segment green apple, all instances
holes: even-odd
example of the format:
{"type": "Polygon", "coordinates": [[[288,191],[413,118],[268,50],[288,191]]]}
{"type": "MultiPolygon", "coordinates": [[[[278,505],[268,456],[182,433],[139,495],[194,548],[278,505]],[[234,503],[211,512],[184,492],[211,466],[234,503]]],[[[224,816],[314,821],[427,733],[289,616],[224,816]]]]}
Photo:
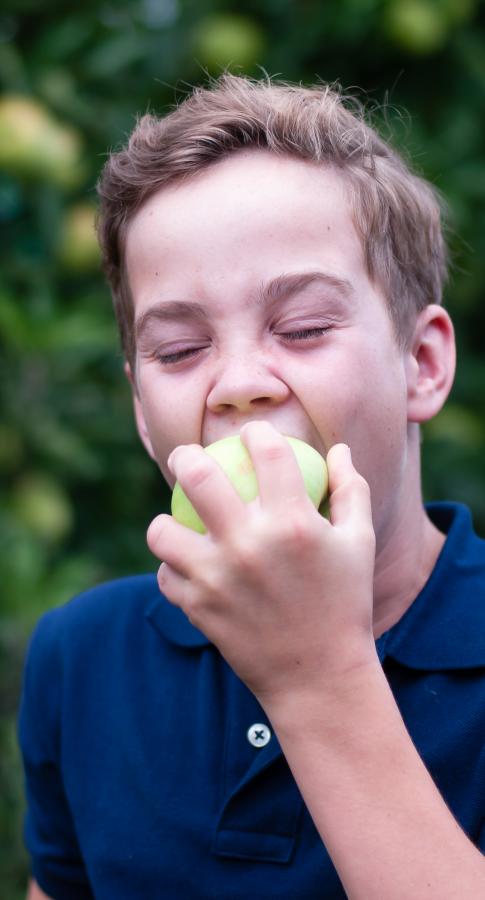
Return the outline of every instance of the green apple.
{"type": "Polygon", "coordinates": [[[73,525],[73,510],[69,499],[60,482],[48,475],[40,472],[28,472],[14,486],[12,494],[12,506],[16,520],[39,538],[51,544],[59,543],[70,531],[73,525]]]}
{"type": "Polygon", "coordinates": [[[192,34],[193,51],[196,58],[204,65],[213,71],[230,66],[248,68],[261,61],[265,47],[265,41],[264,34],[259,25],[252,19],[244,15],[229,13],[217,13],[206,17],[199,22],[192,34]]]}
{"type": "Polygon", "coordinates": [[[390,38],[409,52],[416,55],[424,55],[436,52],[442,48],[449,36],[449,24],[446,11],[442,4],[437,4],[432,0],[395,0],[386,9],[384,16],[384,25],[390,38]]]}
{"type": "Polygon", "coordinates": [[[100,252],[95,229],[95,207],[88,203],[82,202],[73,205],[67,209],[63,219],[58,247],[58,259],[65,269],[78,273],[88,272],[97,270],[100,265],[100,252]]]}
{"type": "MultiPolygon", "coordinates": [[[[249,453],[237,434],[218,441],[206,447],[204,451],[216,460],[230,480],[242,499],[249,504],[258,494],[258,486],[255,470],[249,453]]],[[[311,446],[297,438],[285,436],[294,451],[296,459],[303,476],[307,493],[314,505],[318,509],[327,492],[328,480],[326,463],[321,455],[311,446]]],[[[177,521],[187,527],[200,533],[205,533],[207,529],[177,481],[173,491],[171,508],[172,514],[177,521]]]]}
{"type": "Polygon", "coordinates": [[[71,126],[58,122],[44,105],[29,96],[6,94],[0,100],[0,168],[17,177],[34,180],[46,181],[64,188],[76,187],[83,177],[82,150],[82,141],[80,133],[71,126]]]}

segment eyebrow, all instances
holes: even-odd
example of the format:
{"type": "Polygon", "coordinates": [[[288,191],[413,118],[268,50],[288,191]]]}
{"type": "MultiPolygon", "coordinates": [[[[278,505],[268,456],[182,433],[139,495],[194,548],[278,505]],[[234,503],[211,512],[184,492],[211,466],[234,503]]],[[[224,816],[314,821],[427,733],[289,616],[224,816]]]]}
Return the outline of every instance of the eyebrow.
{"type": "MultiPolygon", "coordinates": [[[[349,301],[355,294],[354,290],[350,281],[316,269],[316,271],[288,274],[283,274],[260,286],[256,300],[257,305],[264,305],[277,302],[303,291],[308,287],[315,284],[323,285],[349,301]]],[[[195,320],[206,322],[208,318],[206,310],[199,302],[171,300],[157,302],[136,319],[135,326],[136,337],[139,338],[146,329],[155,321],[168,322],[168,321],[195,320]]]]}
{"type": "Polygon", "coordinates": [[[171,321],[192,320],[197,319],[201,321],[207,321],[208,317],[206,311],[202,305],[196,302],[171,300],[173,301],[163,301],[156,303],[135,320],[135,334],[138,339],[154,321],[166,322],[171,321]]]}
{"type": "Polygon", "coordinates": [[[261,285],[258,302],[263,305],[269,302],[274,302],[300,292],[314,284],[322,284],[341,294],[346,299],[350,299],[354,294],[354,290],[350,281],[322,271],[316,270],[302,273],[284,274],[273,279],[265,285],[261,285]]]}

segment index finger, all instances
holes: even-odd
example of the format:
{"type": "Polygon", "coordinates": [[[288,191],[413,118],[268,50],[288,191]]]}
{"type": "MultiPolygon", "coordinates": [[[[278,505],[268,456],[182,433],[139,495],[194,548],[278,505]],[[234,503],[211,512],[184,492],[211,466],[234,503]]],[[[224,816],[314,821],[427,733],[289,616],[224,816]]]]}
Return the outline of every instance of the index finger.
{"type": "Polygon", "coordinates": [[[264,421],[248,422],[241,431],[241,439],[249,451],[256,474],[261,505],[288,512],[288,505],[294,502],[308,503],[304,479],[297,462],[295,454],[288,440],[269,423],[264,421]]]}
{"type": "Polygon", "coordinates": [[[220,465],[213,459],[198,445],[184,445],[175,449],[169,458],[169,467],[192,505],[209,532],[216,536],[220,536],[232,529],[239,526],[243,516],[247,513],[246,506],[220,465]]]}

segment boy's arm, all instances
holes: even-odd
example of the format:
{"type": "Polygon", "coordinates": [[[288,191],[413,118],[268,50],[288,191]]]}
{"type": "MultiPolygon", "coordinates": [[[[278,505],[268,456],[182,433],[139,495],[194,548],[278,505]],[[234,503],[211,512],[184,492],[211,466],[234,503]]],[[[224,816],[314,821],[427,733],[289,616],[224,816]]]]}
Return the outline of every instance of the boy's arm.
{"type": "Polygon", "coordinates": [[[372,630],[374,540],[368,487],[352,466],[347,448],[335,447],[328,454],[331,524],[317,516],[306,500],[295,462],[285,457],[284,442],[260,423],[253,423],[242,432],[254,461],[260,488],[259,502],[246,508],[215,463],[197,447],[179,448],[170,460],[172,470],[208,527],[208,535],[193,534],[165,515],[154,521],[147,540],[154,554],[165,561],[159,572],[160,587],[218,647],[227,661],[258,698],[273,725],[301,793],[351,900],[472,900],[485,895],[485,861],[454,820],[412,744],[377,657],[372,630]]]}
{"type": "Polygon", "coordinates": [[[56,896],[58,891],[68,897],[71,885],[77,896],[92,897],[64,787],[59,759],[60,747],[60,714],[62,687],[62,674],[63,616],[61,610],[52,610],[42,616],[31,638],[26,657],[18,722],[18,736],[24,769],[27,806],[24,832],[28,851],[32,859],[32,876],[28,888],[28,900],[41,900],[46,896],[38,885],[37,878],[49,891],[49,895],[56,896]]]}
{"type": "Polygon", "coordinates": [[[48,897],[39,887],[36,881],[30,879],[28,887],[28,892],[26,896],[26,900],[52,900],[52,898],[48,897]]]}
{"type": "Polygon", "coordinates": [[[448,809],[414,747],[405,727],[381,667],[377,664],[352,671],[336,685],[328,685],[316,696],[297,695],[267,710],[283,751],[308,808],[351,900],[408,900],[474,900],[485,895],[485,859],[464,834],[448,809]]]}

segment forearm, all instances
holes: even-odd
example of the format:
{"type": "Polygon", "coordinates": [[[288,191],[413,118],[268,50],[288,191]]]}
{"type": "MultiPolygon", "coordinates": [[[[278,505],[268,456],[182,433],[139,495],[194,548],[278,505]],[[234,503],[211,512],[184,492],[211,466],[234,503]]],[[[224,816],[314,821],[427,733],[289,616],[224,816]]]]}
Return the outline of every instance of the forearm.
{"type": "Polygon", "coordinates": [[[28,885],[28,892],[25,900],[50,900],[50,898],[41,890],[36,882],[32,878],[28,885]]]}
{"type": "Polygon", "coordinates": [[[474,900],[485,895],[485,859],[468,839],[451,814],[412,744],[382,670],[377,662],[349,673],[336,685],[322,690],[318,698],[298,698],[267,709],[287,760],[318,830],[332,858],[350,900],[458,900],[474,900]]]}
{"type": "Polygon", "coordinates": [[[195,535],[166,516],[155,520],[148,533],[149,547],[163,561],[158,580],[163,591],[216,646],[237,675],[259,699],[273,725],[305,801],[351,900],[474,900],[485,895],[485,862],[454,820],[412,745],[378,660],[372,635],[375,563],[375,545],[369,487],[353,467],[348,447],[336,444],[327,453],[330,490],[330,519],[318,515],[303,495],[303,488],[283,440],[267,423],[252,422],[241,432],[254,464],[261,493],[256,503],[243,505],[214,463],[199,447],[177,448],[169,466],[207,527],[208,535],[195,535]]]}

